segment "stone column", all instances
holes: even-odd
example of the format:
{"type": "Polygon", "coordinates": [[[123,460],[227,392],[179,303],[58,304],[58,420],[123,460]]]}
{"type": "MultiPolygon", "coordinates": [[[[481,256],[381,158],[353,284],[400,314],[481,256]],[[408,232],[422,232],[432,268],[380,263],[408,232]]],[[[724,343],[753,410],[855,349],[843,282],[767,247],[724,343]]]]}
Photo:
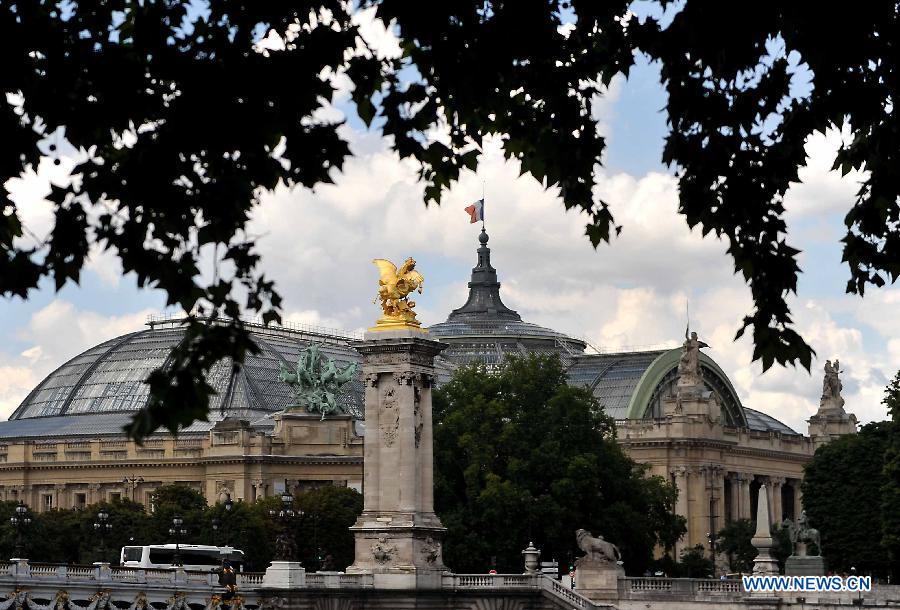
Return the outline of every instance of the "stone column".
{"type": "Polygon", "coordinates": [[[92,483],[88,485],[87,500],[87,505],[98,503],[101,499],[99,494],[101,487],[100,483],[92,483]]]}
{"type": "Polygon", "coordinates": [[[66,497],[65,490],[67,485],[63,484],[56,484],[54,487],[54,504],[53,508],[61,510],[65,508],[70,508],[69,506],[63,507],[62,505],[66,497]]]}
{"type": "Polygon", "coordinates": [[[751,519],[752,517],[751,513],[752,503],[750,487],[753,476],[752,474],[743,473],[739,475],[740,479],[740,510],[739,515],[741,519],[751,519]]]}
{"type": "Polygon", "coordinates": [[[783,518],[782,497],[782,487],[786,480],[784,477],[771,477],[771,486],[773,513],[770,515],[774,523],[781,523],[783,518]]]}
{"type": "Polygon", "coordinates": [[[801,488],[802,480],[796,479],[793,486],[794,490],[794,520],[798,519],[803,509],[802,500],[802,493],[801,488]]]}
{"type": "MultiPolygon", "coordinates": [[[[689,498],[689,469],[684,466],[679,466],[672,469],[670,473],[674,478],[678,493],[675,511],[676,514],[684,517],[689,525],[690,523],[689,498]]],[[[676,542],[675,551],[675,558],[680,557],[682,551],[686,546],[688,541],[686,539],[689,534],[688,533],[676,542]]]]}
{"type": "Polygon", "coordinates": [[[364,447],[364,511],[352,528],[356,539],[355,560],[348,573],[373,572],[375,586],[387,588],[440,588],[441,574],[446,569],[442,562],[441,542],[445,531],[433,509],[432,383],[434,367],[433,360],[447,345],[430,339],[426,332],[416,329],[368,331],[363,341],[353,345],[363,356],[363,371],[366,381],[365,404],[366,439],[364,447]]]}

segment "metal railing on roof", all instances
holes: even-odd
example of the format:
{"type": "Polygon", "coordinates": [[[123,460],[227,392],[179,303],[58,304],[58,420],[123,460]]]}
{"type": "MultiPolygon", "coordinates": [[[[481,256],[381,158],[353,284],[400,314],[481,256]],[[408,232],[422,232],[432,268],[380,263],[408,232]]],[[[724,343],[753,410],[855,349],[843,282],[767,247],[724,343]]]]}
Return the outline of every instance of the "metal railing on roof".
{"type": "MultiPolygon", "coordinates": [[[[245,325],[256,328],[261,328],[269,330],[281,330],[289,332],[325,337],[347,340],[360,340],[364,337],[362,332],[350,331],[328,327],[294,322],[284,322],[280,324],[272,323],[267,325],[259,318],[242,316],[240,319],[245,325]]],[[[147,317],[146,325],[155,328],[159,326],[170,326],[174,327],[184,324],[187,320],[187,316],[181,312],[176,314],[152,314],[147,317]]],[[[227,323],[229,318],[217,318],[216,323],[227,323]]]]}

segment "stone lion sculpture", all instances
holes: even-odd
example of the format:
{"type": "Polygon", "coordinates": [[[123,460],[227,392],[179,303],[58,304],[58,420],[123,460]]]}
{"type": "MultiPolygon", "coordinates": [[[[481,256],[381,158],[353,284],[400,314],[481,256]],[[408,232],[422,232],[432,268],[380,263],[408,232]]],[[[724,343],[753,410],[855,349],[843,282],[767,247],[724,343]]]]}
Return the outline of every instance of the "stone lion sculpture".
{"type": "Polygon", "coordinates": [[[591,533],[583,528],[576,530],[576,540],[579,547],[590,561],[613,563],[617,562],[622,558],[619,549],[612,543],[604,540],[603,536],[593,537],[591,533]]]}

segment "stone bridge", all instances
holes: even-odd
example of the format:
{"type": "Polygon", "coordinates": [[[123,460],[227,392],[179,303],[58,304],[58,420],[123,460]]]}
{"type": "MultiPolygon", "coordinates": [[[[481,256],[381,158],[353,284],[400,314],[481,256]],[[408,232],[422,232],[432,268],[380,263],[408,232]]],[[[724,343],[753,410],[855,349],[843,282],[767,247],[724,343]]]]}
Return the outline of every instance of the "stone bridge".
{"type": "Polygon", "coordinates": [[[237,599],[223,603],[216,574],[205,572],[111,567],[107,564],[81,566],[31,563],[26,560],[0,563],[0,610],[354,610],[369,609],[398,610],[407,608],[442,610],[645,610],[649,607],[677,610],[750,610],[790,608],[836,610],[862,604],[867,608],[900,608],[900,586],[875,586],[873,591],[860,595],[850,593],[774,594],[763,597],[747,595],[736,580],[645,578],[619,578],[616,599],[593,601],[541,574],[443,574],[439,588],[414,590],[377,588],[372,574],[350,574],[334,572],[299,573],[291,587],[280,587],[267,582],[265,573],[239,573],[237,599]]]}

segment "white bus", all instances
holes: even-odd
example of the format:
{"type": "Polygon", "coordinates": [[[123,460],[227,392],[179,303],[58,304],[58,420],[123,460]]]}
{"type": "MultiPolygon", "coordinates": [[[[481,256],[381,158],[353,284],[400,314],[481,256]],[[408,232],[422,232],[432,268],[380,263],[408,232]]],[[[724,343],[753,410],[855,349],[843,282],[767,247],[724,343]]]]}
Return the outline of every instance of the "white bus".
{"type": "MultiPolygon", "coordinates": [[[[220,567],[224,559],[228,559],[235,571],[239,572],[243,571],[244,555],[243,551],[228,547],[221,547],[204,545],[180,544],[178,550],[182,564],[185,570],[203,571],[211,571],[220,567]]],[[[120,561],[120,565],[124,567],[149,568],[163,569],[173,567],[176,544],[164,544],[162,545],[128,546],[122,547],[120,561]]]]}

